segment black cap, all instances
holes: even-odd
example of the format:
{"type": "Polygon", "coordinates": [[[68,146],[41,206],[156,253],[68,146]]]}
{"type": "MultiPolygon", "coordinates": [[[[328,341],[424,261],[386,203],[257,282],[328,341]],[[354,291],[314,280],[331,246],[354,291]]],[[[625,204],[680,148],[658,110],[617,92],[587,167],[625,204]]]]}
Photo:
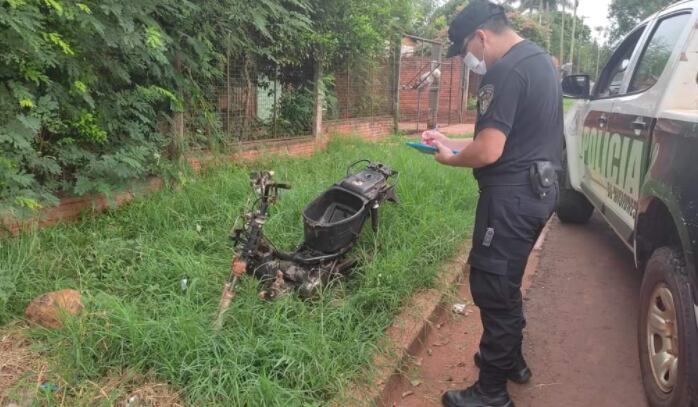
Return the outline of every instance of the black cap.
{"type": "Polygon", "coordinates": [[[450,25],[448,33],[452,44],[448,50],[446,58],[450,58],[459,54],[462,48],[464,39],[473,33],[480,26],[493,17],[500,15],[505,15],[505,11],[503,7],[487,0],[472,0],[453,20],[450,25]]]}

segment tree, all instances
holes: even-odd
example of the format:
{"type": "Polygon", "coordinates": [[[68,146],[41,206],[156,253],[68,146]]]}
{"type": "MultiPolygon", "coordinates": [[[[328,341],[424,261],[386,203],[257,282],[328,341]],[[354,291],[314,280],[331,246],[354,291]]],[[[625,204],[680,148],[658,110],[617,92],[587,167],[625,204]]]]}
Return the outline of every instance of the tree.
{"type": "MultiPolygon", "coordinates": [[[[443,5],[432,12],[426,24],[421,28],[420,35],[429,38],[438,38],[447,39],[447,33],[448,25],[463,8],[468,4],[468,0],[449,0],[443,5]]],[[[508,11],[507,14],[511,22],[514,29],[528,39],[540,45],[541,47],[546,48],[546,29],[539,23],[530,17],[516,11],[508,11]]]]}
{"type": "Polygon", "coordinates": [[[676,0],[612,0],[609,9],[608,17],[611,21],[611,26],[609,38],[612,42],[617,40],[627,33],[641,21],[653,13],[674,2],[676,0]]]}
{"type": "MultiPolygon", "coordinates": [[[[592,42],[591,35],[592,30],[584,21],[581,17],[576,17],[576,24],[574,24],[575,18],[572,13],[567,12],[563,13],[559,11],[550,14],[551,42],[549,52],[558,56],[562,62],[568,61],[570,56],[569,54],[571,47],[573,25],[575,42],[581,46],[592,42]]],[[[575,50],[579,46],[575,45],[575,50]]]]}
{"type": "Polygon", "coordinates": [[[547,10],[556,10],[561,7],[571,7],[572,1],[570,0],[508,0],[503,3],[512,7],[516,7],[521,11],[529,10],[531,12],[534,10],[544,11],[547,10]]]}
{"type": "Polygon", "coordinates": [[[511,22],[513,29],[525,38],[535,43],[545,50],[547,48],[546,39],[548,35],[546,28],[530,17],[516,12],[509,12],[507,15],[511,22]]]}
{"type": "Polygon", "coordinates": [[[425,18],[417,23],[413,28],[415,33],[419,36],[426,38],[446,38],[446,34],[448,25],[463,8],[468,4],[468,0],[448,0],[442,5],[437,7],[429,0],[422,0],[422,5],[421,9],[425,18]]]}

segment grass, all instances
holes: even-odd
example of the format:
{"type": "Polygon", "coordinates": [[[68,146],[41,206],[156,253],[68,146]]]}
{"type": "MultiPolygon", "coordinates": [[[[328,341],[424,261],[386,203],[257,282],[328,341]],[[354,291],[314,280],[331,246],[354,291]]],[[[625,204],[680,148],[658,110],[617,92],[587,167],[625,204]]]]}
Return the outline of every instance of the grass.
{"type": "Polygon", "coordinates": [[[376,145],[349,138],[332,142],[327,150],[308,159],[269,159],[244,167],[232,165],[212,170],[183,186],[180,191],[165,190],[99,216],[86,216],[82,221],[28,233],[1,243],[0,257],[0,323],[20,319],[27,302],[39,293],[71,287],[81,291],[88,311],[56,331],[33,329],[30,335],[60,361],[60,374],[66,385],[45,403],[51,405],[91,405],[90,398],[81,398],[79,389],[116,372],[137,371],[180,389],[186,403],[195,405],[246,406],[318,406],[329,400],[351,381],[364,377],[379,349],[378,340],[413,292],[432,286],[441,263],[453,254],[470,232],[477,193],[470,171],[439,166],[432,159],[402,146],[402,138],[394,137],[376,145]],[[222,331],[216,335],[209,329],[231,256],[226,237],[235,216],[242,210],[250,192],[246,174],[253,168],[274,169],[278,180],[290,181],[295,188],[283,194],[265,230],[276,244],[289,249],[303,239],[300,214],[304,205],[343,176],[347,164],[361,158],[381,161],[402,172],[398,189],[401,205],[383,204],[381,229],[376,237],[368,224],[354,252],[363,262],[348,280],[326,288],[316,300],[304,301],[292,294],[272,303],[257,300],[257,281],[245,276],[222,331]],[[183,291],[179,281],[187,277],[190,287],[183,291]]]}

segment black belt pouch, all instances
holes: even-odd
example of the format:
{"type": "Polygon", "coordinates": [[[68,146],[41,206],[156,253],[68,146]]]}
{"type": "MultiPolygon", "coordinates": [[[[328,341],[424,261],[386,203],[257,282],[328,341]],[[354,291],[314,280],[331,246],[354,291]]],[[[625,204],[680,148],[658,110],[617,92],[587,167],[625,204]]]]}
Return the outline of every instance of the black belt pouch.
{"type": "Polygon", "coordinates": [[[534,193],[541,199],[545,198],[553,189],[557,181],[557,176],[555,167],[550,161],[537,161],[531,166],[529,176],[531,185],[534,193]]]}

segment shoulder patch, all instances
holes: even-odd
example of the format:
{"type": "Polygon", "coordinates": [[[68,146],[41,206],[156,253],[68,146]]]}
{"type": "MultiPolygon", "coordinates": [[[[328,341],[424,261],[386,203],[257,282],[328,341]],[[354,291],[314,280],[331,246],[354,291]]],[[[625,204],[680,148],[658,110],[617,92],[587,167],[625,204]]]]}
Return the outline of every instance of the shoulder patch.
{"type": "Polygon", "coordinates": [[[484,115],[487,111],[494,97],[495,93],[495,88],[493,84],[489,84],[484,86],[478,91],[479,113],[480,115],[484,115]]]}

